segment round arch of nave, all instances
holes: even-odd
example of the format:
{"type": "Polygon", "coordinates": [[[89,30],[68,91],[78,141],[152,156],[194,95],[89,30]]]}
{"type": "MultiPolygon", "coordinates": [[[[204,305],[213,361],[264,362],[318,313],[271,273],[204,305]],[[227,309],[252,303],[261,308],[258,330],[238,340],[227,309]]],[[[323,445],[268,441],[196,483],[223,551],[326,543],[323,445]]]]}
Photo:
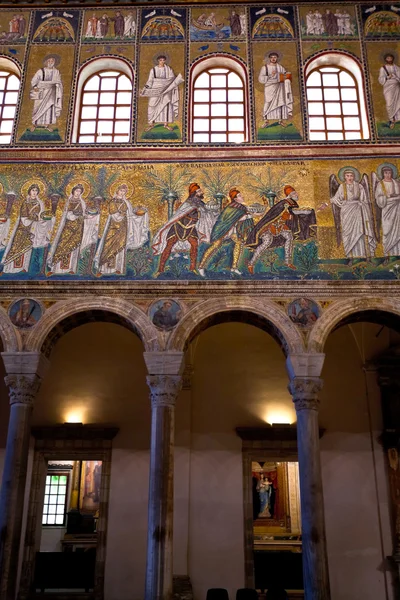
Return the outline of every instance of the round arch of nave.
{"type": "MultiPolygon", "coordinates": [[[[339,300],[334,302],[324,311],[311,330],[307,346],[308,353],[323,353],[325,344],[329,335],[338,324],[358,315],[367,314],[372,312],[379,313],[379,315],[386,315],[387,319],[394,318],[400,318],[400,301],[389,298],[364,298],[360,299],[353,299],[339,300]]],[[[384,324],[390,325],[390,321],[384,324]]]]}
{"type": "Polygon", "coordinates": [[[4,352],[18,352],[22,350],[23,344],[22,339],[17,329],[13,325],[7,313],[3,307],[0,307],[0,336],[4,352]]]}
{"type": "Polygon", "coordinates": [[[250,318],[249,323],[253,320],[253,324],[263,326],[281,346],[286,355],[293,353],[301,353],[305,351],[303,339],[298,329],[289,318],[283,309],[275,302],[266,300],[260,301],[247,296],[245,297],[237,297],[215,298],[206,300],[197,304],[185,314],[169,338],[166,350],[175,351],[183,351],[194,337],[209,326],[225,313],[229,321],[229,313],[239,313],[248,314],[250,318]]]}
{"type": "Polygon", "coordinates": [[[41,351],[48,356],[57,340],[65,333],[75,327],[91,320],[79,319],[80,315],[97,313],[102,315],[106,318],[96,320],[112,321],[127,327],[139,337],[143,344],[145,351],[155,351],[158,347],[158,334],[157,330],[142,310],[129,301],[112,297],[100,297],[88,297],[80,299],[75,298],[65,301],[58,302],[49,308],[27,337],[24,347],[24,351],[41,351]]]}

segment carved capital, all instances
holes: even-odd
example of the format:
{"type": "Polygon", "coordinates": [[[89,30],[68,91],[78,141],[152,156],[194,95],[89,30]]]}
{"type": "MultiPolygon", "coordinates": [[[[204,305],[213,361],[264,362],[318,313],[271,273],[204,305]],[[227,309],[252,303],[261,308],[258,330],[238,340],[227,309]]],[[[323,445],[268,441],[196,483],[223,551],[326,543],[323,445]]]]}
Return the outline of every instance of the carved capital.
{"type": "Polygon", "coordinates": [[[10,405],[17,404],[22,404],[28,406],[33,406],[35,398],[40,388],[41,380],[36,374],[9,374],[4,379],[6,384],[9,388],[10,405]]]}
{"type": "Polygon", "coordinates": [[[291,381],[288,387],[295,404],[296,411],[308,409],[309,410],[318,410],[319,406],[319,393],[323,385],[323,380],[318,377],[294,377],[291,381]]]}
{"type": "Polygon", "coordinates": [[[147,383],[150,389],[150,395],[152,407],[165,406],[169,406],[171,407],[175,405],[175,401],[182,387],[182,377],[175,375],[147,375],[147,383]]]}

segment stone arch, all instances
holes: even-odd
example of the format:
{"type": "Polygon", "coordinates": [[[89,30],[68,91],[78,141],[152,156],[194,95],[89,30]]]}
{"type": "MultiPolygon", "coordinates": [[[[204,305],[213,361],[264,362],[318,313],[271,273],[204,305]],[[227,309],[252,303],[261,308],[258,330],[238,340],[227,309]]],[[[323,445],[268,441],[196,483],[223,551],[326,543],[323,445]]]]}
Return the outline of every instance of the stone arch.
{"type": "Polygon", "coordinates": [[[312,329],[310,335],[308,343],[308,352],[323,352],[324,346],[329,335],[339,323],[359,314],[360,316],[364,313],[367,317],[374,311],[380,313],[380,315],[387,315],[387,319],[392,318],[400,318],[400,302],[393,299],[373,298],[365,298],[361,299],[352,299],[333,302],[331,306],[325,310],[312,329]]]}
{"type": "Polygon", "coordinates": [[[199,303],[184,316],[172,334],[169,340],[167,350],[183,351],[194,337],[209,326],[229,319],[229,314],[235,318],[231,320],[245,320],[241,317],[249,315],[249,322],[269,332],[281,346],[285,354],[305,352],[304,345],[301,335],[296,327],[282,309],[272,301],[257,301],[250,298],[234,298],[229,298],[212,299],[199,303]],[[221,318],[226,315],[227,319],[221,318]]]}
{"type": "Polygon", "coordinates": [[[91,321],[98,321],[115,322],[133,331],[142,340],[145,351],[151,351],[158,348],[158,340],[157,331],[143,311],[126,300],[102,296],[80,299],[71,299],[67,301],[58,302],[47,310],[35,329],[27,338],[25,346],[25,351],[41,351],[48,357],[57,340],[68,331],[78,326],[91,321]]]}
{"type": "Polygon", "coordinates": [[[17,329],[13,326],[11,321],[6,311],[0,306],[0,336],[4,352],[16,352],[22,350],[22,342],[21,337],[17,329]]]}

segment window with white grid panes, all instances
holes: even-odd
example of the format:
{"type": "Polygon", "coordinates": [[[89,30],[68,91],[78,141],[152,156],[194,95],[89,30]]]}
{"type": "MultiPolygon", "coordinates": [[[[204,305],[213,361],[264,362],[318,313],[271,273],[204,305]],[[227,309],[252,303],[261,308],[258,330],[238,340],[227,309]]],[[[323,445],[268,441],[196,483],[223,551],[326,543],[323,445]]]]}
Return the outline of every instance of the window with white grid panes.
{"type": "Polygon", "coordinates": [[[124,73],[113,70],[94,73],[85,83],[83,87],[79,117],[78,136],[77,143],[129,143],[130,137],[132,114],[132,81],[124,73]]]}
{"type": "Polygon", "coordinates": [[[234,71],[228,68],[216,67],[202,71],[196,78],[193,85],[192,120],[192,141],[199,143],[239,143],[247,141],[245,113],[246,107],[245,86],[241,77],[234,71]]]}
{"type": "Polygon", "coordinates": [[[351,73],[342,67],[334,65],[325,65],[312,70],[307,78],[306,83],[309,129],[309,141],[356,140],[363,139],[360,98],[357,81],[351,73]]]}
{"type": "Polygon", "coordinates": [[[10,144],[12,135],[20,85],[20,80],[18,76],[13,73],[0,69],[0,144],[10,144]]]}
{"type": "Polygon", "coordinates": [[[67,495],[69,474],[61,473],[48,473],[46,476],[45,492],[43,510],[42,525],[61,526],[65,525],[67,495]]]}

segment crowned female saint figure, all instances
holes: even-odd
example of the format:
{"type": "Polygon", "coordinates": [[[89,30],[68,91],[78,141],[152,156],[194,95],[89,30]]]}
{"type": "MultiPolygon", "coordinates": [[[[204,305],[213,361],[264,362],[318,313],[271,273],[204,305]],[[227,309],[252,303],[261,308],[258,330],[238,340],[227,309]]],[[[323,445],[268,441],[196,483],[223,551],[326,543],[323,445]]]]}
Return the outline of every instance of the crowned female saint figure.
{"type": "Polygon", "coordinates": [[[127,197],[128,187],[126,184],[121,184],[117,189],[109,205],[109,214],[99,246],[94,259],[94,270],[97,276],[114,274],[119,275],[124,274],[126,269],[126,258],[127,250],[132,250],[141,247],[148,241],[149,233],[149,217],[147,209],[143,207],[133,207],[127,197]]]}
{"type": "Polygon", "coordinates": [[[98,231],[100,216],[96,210],[93,214],[87,210],[85,201],[82,197],[84,190],[83,185],[79,183],[72,188],[71,193],[66,201],[60,224],[48,255],[47,262],[48,271],[47,275],[68,273],[75,274],[78,269],[78,262],[85,250],[93,244],[97,242],[98,231]]]}
{"type": "Polygon", "coordinates": [[[34,251],[39,249],[43,252],[50,242],[50,237],[54,224],[54,218],[46,212],[44,203],[39,196],[40,190],[38,184],[31,184],[28,190],[26,199],[22,203],[19,215],[10,238],[6,247],[2,260],[4,266],[3,273],[25,273],[29,271],[32,256],[34,251]]]}

